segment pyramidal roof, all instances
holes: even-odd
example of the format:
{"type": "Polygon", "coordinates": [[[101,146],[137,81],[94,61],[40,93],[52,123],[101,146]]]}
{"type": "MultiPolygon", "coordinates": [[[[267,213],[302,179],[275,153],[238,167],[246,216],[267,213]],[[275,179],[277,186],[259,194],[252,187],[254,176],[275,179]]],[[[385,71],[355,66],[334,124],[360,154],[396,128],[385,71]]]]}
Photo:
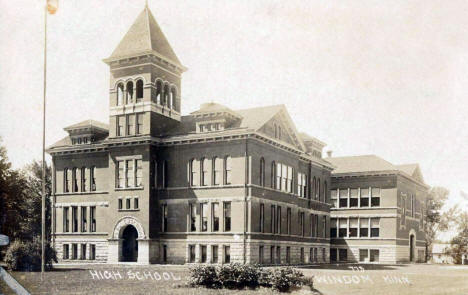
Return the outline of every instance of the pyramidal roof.
{"type": "Polygon", "coordinates": [[[175,64],[181,66],[181,64],[151,12],[149,8],[146,5],[144,9],[139,15],[133,24],[118,45],[111,55],[107,60],[114,60],[120,58],[128,57],[144,53],[155,53],[175,64]]]}

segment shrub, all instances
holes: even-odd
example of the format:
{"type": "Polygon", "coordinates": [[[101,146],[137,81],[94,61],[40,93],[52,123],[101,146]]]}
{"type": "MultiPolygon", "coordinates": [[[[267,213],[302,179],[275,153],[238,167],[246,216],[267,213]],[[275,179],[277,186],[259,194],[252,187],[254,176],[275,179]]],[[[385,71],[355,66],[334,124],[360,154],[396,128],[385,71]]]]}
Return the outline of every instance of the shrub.
{"type": "MultiPolygon", "coordinates": [[[[6,267],[11,270],[30,271],[39,271],[41,267],[41,240],[38,238],[34,238],[33,241],[21,242],[23,241],[16,240],[10,245],[5,255],[5,259],[6,267]]],[[[47,243],[45,249],[45,265],[46,269],[52,269],[52,262],[57,262],[56,251],[52,248],[51,248],[49,243],[47,243]]]]}
{"type": "Polygon", "coordinates": [[[209,266],[200,265],[194,267],[190,269],[190,275],[189,284],[192,286],[204,286],[208,288],[218,288],[222,285],[219,281],[217,272],[215,267],[209,266]]]}
{"type": "Polygon", "coordinates": [[[209,288],[215,288],[242,289],[246,287],[252,288],[256,288],[260,286],[270,288],[282,292],[288,291],[292,288],[297,288],[306,285],[313,289],[313,277],[304,277],[303,273],[290,267],[284,268],[267,269],[261,268],[257,265],[245,265],[234,263],[220,266],[216,268],[210,265],[199,265],[190,269],[189,286],[203,286],[209,288]]]}
{"type": "Polygon", "coordinates": [[[277,268],[272,271],[269,277],[272,289],[282,292],[290,291],[288,290],[292,287],[298,287],[302,286],[304,281],[304,277],[303,273],[290,267],[284,268],[277,268]]]}

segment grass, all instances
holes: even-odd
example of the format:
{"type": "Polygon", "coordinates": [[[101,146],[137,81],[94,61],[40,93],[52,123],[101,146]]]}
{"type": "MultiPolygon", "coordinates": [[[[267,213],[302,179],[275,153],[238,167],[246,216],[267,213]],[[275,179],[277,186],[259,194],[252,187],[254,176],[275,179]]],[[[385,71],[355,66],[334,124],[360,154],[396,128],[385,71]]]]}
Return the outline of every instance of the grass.
{"type": "MultiPolygon", "coordinates": [[[[187,267],[154,265],[150,266],[120,266],[101,265],[89,267],[92,269],[60,269],[45,273],[43,282],[39,273],[15,272],[11,273],[21,284],[33,294],[177,294],[269,294],[273,292],[269,289],[245,290],[212,290],[201,288],[193,288],[181,287],[186,281],[188,273],[187,267]],[[97,278],[100,271],[103,276],[105,270],[119,272],[122,278],[117,277],[106,279],[97,278]],[[164,280],[163,272],[173,273],[169,280],[164,280]],[[156,280],[155,272],[161,276],[161,280],[156,280]],[[94,278],[89,271],[95,272],[94,278]],[[174,277],[181,280],[173,280],[174,277]],[[136,272],[140,273],[136,277],[136,272]]],[[[468,267],[464,266],[454,267],[439,265],[402,265],[398,266],[384,265],[363,265],[361,271],[352,271],[348,265],[325,265],[327,266],[307,267],[300,268],[306,276],[315,276],[315,287],[319,294],[329,295],[334,294],[374,294],[378,295],[395,294],[468,294],[468,267]],[[367,279],[356,282],[344,283],[344,277],[363,276],[367,279]],[[387,282],[382,278],[386,276],[397,278],[387,282]],[[341,283],[337,280],[333,281],[333,276],[342,279],[341,283]],[[407,277],[408,282],[400,279],[407,277]],[[321,282],[316,278],[322,277],[321,282]]],[[[307,287],[293,292],[291,294],[311,294],[307,287]]]]}

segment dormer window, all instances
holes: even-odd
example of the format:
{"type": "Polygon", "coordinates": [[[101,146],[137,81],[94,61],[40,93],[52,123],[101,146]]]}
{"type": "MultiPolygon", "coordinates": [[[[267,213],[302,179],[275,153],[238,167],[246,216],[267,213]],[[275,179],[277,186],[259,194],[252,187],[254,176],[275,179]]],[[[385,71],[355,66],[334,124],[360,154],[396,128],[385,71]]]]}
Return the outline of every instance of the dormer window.
{"type": "Polygon", "coordinates": [[[205,122],[197,123],[197,127],[198,126],[196,129],[198,133],[202,133],[206,132],[223,130],[224,128],[224,122],[219,122],[219,121],[217,122],[205,122]]]}

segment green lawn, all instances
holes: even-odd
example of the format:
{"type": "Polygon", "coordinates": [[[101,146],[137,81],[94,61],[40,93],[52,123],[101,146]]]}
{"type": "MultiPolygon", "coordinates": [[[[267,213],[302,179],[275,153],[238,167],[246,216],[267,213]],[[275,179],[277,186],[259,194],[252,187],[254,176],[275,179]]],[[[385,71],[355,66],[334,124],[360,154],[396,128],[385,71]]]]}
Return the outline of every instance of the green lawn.
{"type": "MultiPolygon", "coordinates": [[[[188,274],[187,268],[183,266],[164,266],[160,265],[144,266],[113,266],[101,265],[89,267],[91,269],[61,269],[45,273],[44,281],[41,281],[40,273],[12,272],[13,276],[27,289],[33,294],[185,294],[268,294],[272,292],[268,289],[231,291],[227,290],[210,290],[202,288],[193,288],[177,287],[184,283],[188,274]]],[[[378,295],[389,294],[468,294],[468,266],[453,266],[423,265],[416,265],[385,266],[379,265],[363,265],[361,269],[351,270],[349,265],[331,265],[300,269],[308,276],[315,275],[315,288],[322,294],[328,295],[337,294],[374,294],[378,295]]],[[[292,292],[292,294],[311,294],[307,287],[300,290],[292,292]]]]}

